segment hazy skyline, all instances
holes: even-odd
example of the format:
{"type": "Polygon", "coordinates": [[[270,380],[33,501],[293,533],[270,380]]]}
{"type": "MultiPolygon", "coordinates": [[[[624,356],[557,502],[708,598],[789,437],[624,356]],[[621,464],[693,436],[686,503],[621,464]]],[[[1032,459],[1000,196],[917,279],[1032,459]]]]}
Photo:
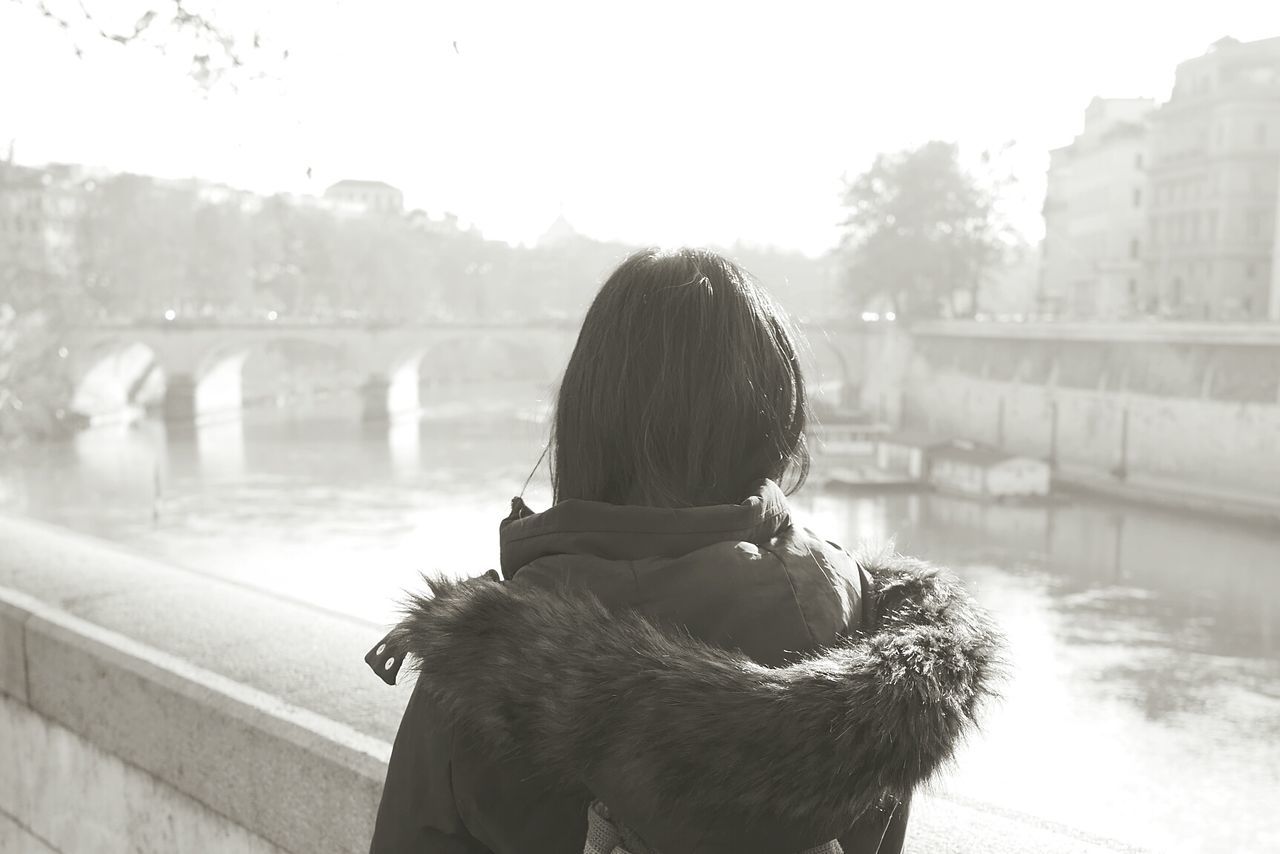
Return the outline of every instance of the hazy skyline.
{"type": "MultiPolygon", "coordinates": [[[[1092,96],[1168,98],[1176,63],[1197,56],[1222,35],[1247,40],[1280,35],[1280,11],[1255,0],[1208,3],[1078,3],[1069,9],[1021,3],[790,4],[784,13],[729,3],[648,3],[633,9],[595,3],[306,3],[295,0],[260,9],[243,2],[218,5],[217,15],[235,29],[260,29],[268,44],[291,52],[287,61],[267,61],[268,78],[200,94],[185,75],[182,61],[145,48],[93,43],[78,61],[65,34],[29,6],[0,2],[0,147],[13,140],[18,162],[64,161],[171,177],[195,176],[252,190],[318,193],[339,178],[382,179],[403,189],[407,206],[456,213],[494,238],[518,242],[534,240],[560,212],[588,236],[638,243],[757,243],[817,253],[836,241],[841,177],[865,170],[876,153],[917,145],[933,138],[956,140],[970,153],[1014,139],[1010,162],[1021,181],[1015,221],[1034,240],[1043,233],[1039,215],[1048,150],[1071,142],[1092,96]]],[[[127,2],[120,20],[131,22],[147,4],[127,2]]]]}

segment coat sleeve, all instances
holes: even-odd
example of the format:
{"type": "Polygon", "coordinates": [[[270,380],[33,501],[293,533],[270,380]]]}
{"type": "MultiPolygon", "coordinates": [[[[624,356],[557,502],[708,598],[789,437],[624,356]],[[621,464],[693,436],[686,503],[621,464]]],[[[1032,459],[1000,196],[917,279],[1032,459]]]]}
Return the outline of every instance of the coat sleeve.
{"type": "Polygon", "coordinates": [[[418,683],[413,690],[394,743],[370,848],[370,854],[489,854],[486,848],[472,837],[462,820],[455,801],[452,780],[453,731],[432,714],[427,696],[418,683]]]}

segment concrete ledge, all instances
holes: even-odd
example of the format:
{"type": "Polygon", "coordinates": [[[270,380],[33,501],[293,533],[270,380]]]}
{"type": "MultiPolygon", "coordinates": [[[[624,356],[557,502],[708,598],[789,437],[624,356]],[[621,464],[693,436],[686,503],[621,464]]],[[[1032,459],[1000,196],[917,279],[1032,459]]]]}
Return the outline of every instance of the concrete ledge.
{"type": "Polygon", "coordinates": [[[6,652],[3,691],[35,713],[213,810],[239,827],[290,852],[349,852],[367,849],[389,752],[387,743],[160,652],[17,593],[0,588],[0,632],[7,641],[18,637],[25,650],[26,688],[22,691],[6,652]]]}
{"type": "MultiPolygon", "coordinates": [[[[368,671],[363,654],[388,628],[233,582],[149,559],[113,544],[41,522],[0,514],[0,586],[130,639],[189,664],[384,741],[392,740],[412,685],[389,688],[368,671]]],[[[1,675],[20,666],[0,656],[0,680],[20,678],[1,675]]],[[[298,566],[299,587],[306,584],[307,566],[298,566]]],[[[7,638],[3,656],[16,646],[7,638]]]]}
{"type": "Polygon", "coordinates": [[[17,854],[69,854],[73,852],[197,852],[215,854],[283,854],[283,850],[141,770],[109,754],[83,738],[45,718],[14,699],[0,696],[0,753],[14,761],[0,768],[0,850],[17,854]]]}
{"type": "Polygon", "coordinates": [[[0,595],[0,693],[13,697],[26,704],[28,698],[28,675],[27,671],[24,624],[32,609],[39,606],[35,600],[12,591],[5,591],[4,595],[0,595]]]}
{"type": "Polygon", "coordinates": [[[57,854],[57,851],[29,829],[19,823],[11,816],[0,810],[0,854],[57,854]]]}

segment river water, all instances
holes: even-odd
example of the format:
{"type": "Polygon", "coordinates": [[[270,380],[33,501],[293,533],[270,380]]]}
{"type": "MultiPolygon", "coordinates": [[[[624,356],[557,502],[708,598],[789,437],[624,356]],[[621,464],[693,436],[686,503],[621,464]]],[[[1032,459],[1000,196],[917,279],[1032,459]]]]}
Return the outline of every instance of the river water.
{"type": "MultiPolygon", "coordinates": [[[[947,798],[1024,816],[1156,852],[1263,852],[1280,850],[1280,531],[1076,496],[1038,507],[992,505],[925,493],[869,493],[807,486],[792,501],[802,522],[841,544],[896,542],[897,548],[953,567],[997,617],[1010,639],[1012,674],[982,731],[935,786],[947,798]]],[[[0,456],[0,507],[104,537],[161,559],[382,625],[391,620],[397,595],[425,568],[470,575],[498,565],[497,525],[538,460],[546,425],[499,411],[381,426],[361,425],[351,402],[334,401],[286,414],[276,409],[247,412],[241,421],[177,431],[155,422],[97,430],[0,456]]],[[[550,491],[543,467],[524,494],[535,509],[547,506],[550,491]]]]}

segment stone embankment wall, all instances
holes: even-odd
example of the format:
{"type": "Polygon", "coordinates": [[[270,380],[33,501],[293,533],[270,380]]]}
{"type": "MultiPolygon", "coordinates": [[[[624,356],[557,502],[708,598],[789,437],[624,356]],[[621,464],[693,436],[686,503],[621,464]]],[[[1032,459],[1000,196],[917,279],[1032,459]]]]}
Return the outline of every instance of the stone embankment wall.
{"type": "Polygon", "coordinates": [[[36,523],[0,516],[0,842],[0,852],[350,852],[367,850],[393,729],[405,698],[366,670],[358,677],[367,701],[351,688],[354,673],[365,667],[356,652],[365,637],[377,640],[377,627],[354,630],[340,619],[213,579],[146,561],[99,542],[36,523]],[[324,711],[361,721],[365,732],[298,704],[310,691],[332,697],[324,711]]]}
{"type": "Polygon", "coordinates": [[[868,330],[853,349],[859,395],[864,405],[901,425],[976,440],[1055,462],[1064,476],[1257,503],[1280,502],[1280,326],[1187,324],[1149,325],[938,323],[868,330]]]}

